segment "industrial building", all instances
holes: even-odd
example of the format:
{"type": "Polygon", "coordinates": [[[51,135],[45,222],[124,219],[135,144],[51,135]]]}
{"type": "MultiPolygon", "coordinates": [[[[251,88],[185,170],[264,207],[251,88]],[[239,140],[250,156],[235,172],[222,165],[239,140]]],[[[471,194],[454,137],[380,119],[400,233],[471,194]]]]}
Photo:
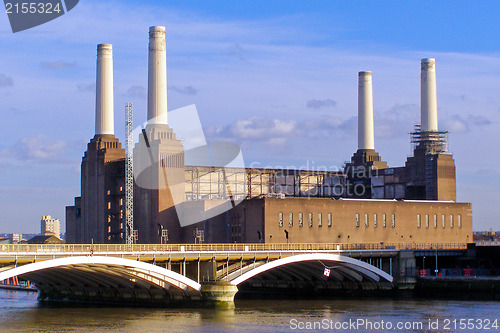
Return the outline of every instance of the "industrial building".
{"type": "Polygon", "coordinates": [[[113,82],[112,47],[108,44],[98,44],[96,92],[96,129],[82,160],[81,195],[75,199],[74,205],[66,208],[66,243],[125,243],[130,234],[136,235],[134,241],[141,243],[260,243],[408,243],[472,243],[472,204],[456,202],[455,166],[452,154],[447,151],[447,132],[438,129],[435,59],[421,60],[421,123],[411,134],[413,153],[402,167],[389,167],[375,149],[371,72],[359,72],[358,95],[358,149],[342,171],[264,169],[185,165],[185,153],[182,142],[176,135],[176,129],[169,126],[167,111],[166,52],[165,28],[156,26],[149,29],[148,99],[147,124],[133,150],[134,184],[133,230],[127,230],[126,216],[132,212],[125,208],[125,151],[114,134],[113,115],[113,82]]]}

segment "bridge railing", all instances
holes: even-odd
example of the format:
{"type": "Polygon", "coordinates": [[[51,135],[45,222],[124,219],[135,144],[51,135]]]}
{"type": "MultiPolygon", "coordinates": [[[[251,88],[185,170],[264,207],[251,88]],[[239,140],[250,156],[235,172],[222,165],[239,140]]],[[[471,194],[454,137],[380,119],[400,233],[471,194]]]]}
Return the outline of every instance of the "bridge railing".
{"type": "Polygon", "coordinates": [[[69,253],[78,253],[129,252],[221,252],[272,251],[330,251],[361,250],[421,250],[444,249],[467,249],[467,243],[358,243],[270,243],[266,244],[260,243],[244,243],[234,244],[214,243],[212,244],[135,244],[131,245],[121,244],[45,244],[41,245],[29,244],[6,244],[0,245],[0,253],[31,253],[46,254],[69,253]]]}

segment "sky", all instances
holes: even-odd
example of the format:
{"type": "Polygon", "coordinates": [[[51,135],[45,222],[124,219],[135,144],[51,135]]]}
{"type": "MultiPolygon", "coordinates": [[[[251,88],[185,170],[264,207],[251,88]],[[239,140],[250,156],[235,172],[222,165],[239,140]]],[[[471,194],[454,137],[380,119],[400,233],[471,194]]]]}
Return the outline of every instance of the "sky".
{"type": "Polygon", "coordinates": [[[500,157],[498,153],[500,110],[500,2],[492,1],[268,1],[106,1],[82,0],[73,10],[49,23],[15,34],[11,33],[6,13],[0,14],[0,90],[2,129],[0,136],[0,233],[37,233],[42,214],[60,218],[64,231],[65,209],[80,192],[80,162],[88,142],[94,134],[96,44],[113,43],[115,110],[115,133],[124,142],[124,103],[134,103],[134,123],[138,125],[146,121],[148,26],[160,25],[166,26],[167,50],[168,106],[170,111],[195,103],[207,139],[232,141],[241,145],[246,165],[256,167],[322,168],[339,169],[357,149],[357,72],[369,69],[373,74],[376,149],[390,166],[402,166],[410,153],[409,133],[420,120],[420,58],[436,58],[439,129],[449,131],[449,149],[454,155],[457,171],[457,201],[473,203],[473,230],[500,230],[497,196],[500,192],[500,157]]]}

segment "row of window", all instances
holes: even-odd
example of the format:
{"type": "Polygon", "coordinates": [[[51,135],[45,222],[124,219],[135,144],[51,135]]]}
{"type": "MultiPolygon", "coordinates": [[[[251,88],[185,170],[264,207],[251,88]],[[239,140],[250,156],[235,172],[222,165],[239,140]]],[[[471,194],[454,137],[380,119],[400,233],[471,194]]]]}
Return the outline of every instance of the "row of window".
{"type": "MultiPolygon", "coordinates": [[[[369,214],[364,214],[364,224],[366,228],[369,227],[370,223],[370,218],[369,214]]],[[[386,214],[382,214],[381,221],[383,229],[387,227],[387,216],[386,214]]],[[[396,219],[395,214],[391,214],[391,220],[390,218],[391,227],[395,229],[396,223],[396,219]]],[[[361,214],[357,213],[355,215],[355,219],[356,227],[360,227],[360,215],[361,214]]],[[[378,225],[378,216],[377,214],[373,214],[373,226],[376,228],[378,225]]]]}
{"type": "MultiPolygon", "coordinates": [[[[314,218],[313,213],[308,213],[307,216],[308,223],[309,227],[313,227],[314,222],[314,218]]],[[[323,225],[323,214],[318,212],[317,217],[317,223],[318,227],[322,227],[323,225]]],[[[294,225],[294,214],[289,212],[288,217],[288,226],[291,227],[294,225]]],[[[298,225],[299,227],[303,227],[304,221],[304,217],[303,213],[298,213],[298,225]]],[[[328,227],[332,227],[332,214],[328,212],[327,217],[327,225],[328,227]]],[[[284,213],[280,212],[278,217],[279,219],[279,227],[283,227],[284,224],[283,219],[283,214],[284,213]]]]}
{"type": "MultiPolygon", "coordinates": [[[[376,229],[378,225],[378,215],[373,213],[373,219],[370,221],[370,214],[364,214],[364,227],[369,227],[371,221],[376,229]]],[[[323,226],[323,213],[317,213],[317,224],[319,228],[323,226]]],[[[313,213],[307,213],[308,226],[313,227],[314,217],[313,213]]],[[[294,213],[288,213],[288,226],[291,227],[294,225],[294,213]]],[[[304,218],[303,213],[298,213],[298,226],[303,228],[304,218]]],[[[387,214],[381,214],[381,223],[383,228],[387,227],[387,214]]],[[[356,212],[355,217],[355,223],[356,227],[360,227],[361,223],[360,214],[356,212]]],[[[396,219],[395,214],[391,214],[390,219],[390,224],[393,229],[396,225],[396,219]]],[[[278,217],[279,221],[279,226],[283,228],[284,222],[284,216],[282,212],[280,212],[278,217]]],[[[433,214],[433,224],[434,228],[438,228],[438,214],[433,214]]],[[[332,227],[332,213],[327,213],[327,226],[332,227]]],[[[446,214],[441,214],[441,222],[442,228],[446,228],[446,214]]],[[[417,213],[417,227],[422,228],[422,216],[417,213]]],[[[454,229],[454,215],[449,215],[449,227],[454,229]]],[[[425,216],[425,227],[429,229],[430,223],[430,217],[427,213],[425,216]]],[[[457,227],[462,228],[462,217],[459,213],[457,216],[457,227]]]]}
{"type": "MultiPolygon", "coordinates": [[[[438,227],[438,215],[434,213],[433,218],[433,227],[436,228],[438,227]]],[[[441,224],[442,228],[446,228],[446,218],[445,214],[441,214],[441,224]]],[[[422,223],[422,218],[420,214],[417,214],[417,227],[421,229],[422,223]]],[[[425,215],[425,228],[429,228],[430,223],[430,219],[429,214],[425,215]]],[[[450,228],[454,228],[454,216],[450,214],[449,219],[449,226],[450,228]]],[[[457,227],[460,228],[462,227],[462,216],[459,214],[457,217],[457,227]]]]}

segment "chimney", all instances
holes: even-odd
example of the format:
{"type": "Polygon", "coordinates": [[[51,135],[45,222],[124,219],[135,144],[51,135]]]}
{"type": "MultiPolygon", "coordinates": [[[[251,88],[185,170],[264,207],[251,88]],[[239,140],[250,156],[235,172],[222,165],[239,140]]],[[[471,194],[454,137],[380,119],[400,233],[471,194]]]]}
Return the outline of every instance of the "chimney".
{"type": "Polygon", "coordinates": [[[433,132],[438,131],[437,106],[436,81],[435,59],[433,58],[421,59],[421,132],[433,132]]]}
{"type": "Polygon", "coordinates": [[[165,27],[161,26],[153,26],[149,28],[149,51],[148,74],[148,122],[151,124],[167,124],[167,91],[166,68],[166,54],[165,31],[165,27]]]}
{"type": "Polygon", "coordinates": [[[372,73],[369,71],[363,71],[358,73],[358,146],[358,150],[374,149],[374,132],[373,109],[372,80],[372,73]]]}
{"type": "Polygon", "coordinates": [[[110,44],[99,44],[97,47],[97,64],[96,87],[96,110],[95,135],[106,134],[114,135],[114,119],[113,74],[112,45],[110,44]]]}

